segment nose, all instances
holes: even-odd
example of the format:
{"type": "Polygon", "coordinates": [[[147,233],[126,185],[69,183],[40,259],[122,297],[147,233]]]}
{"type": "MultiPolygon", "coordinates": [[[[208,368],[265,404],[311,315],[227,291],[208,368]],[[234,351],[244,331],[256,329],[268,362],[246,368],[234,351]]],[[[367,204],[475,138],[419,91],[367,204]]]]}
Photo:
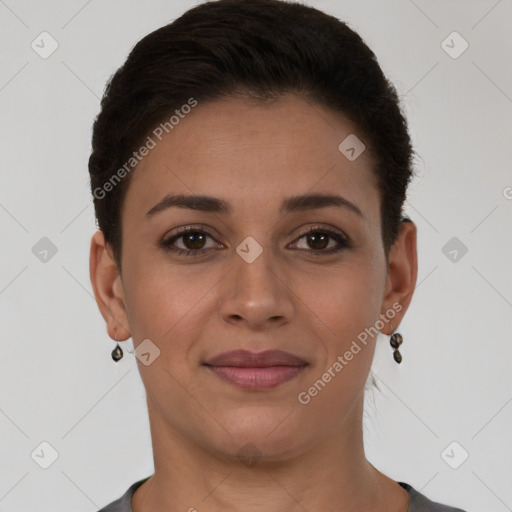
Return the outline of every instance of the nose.
{"type": "Polygon", "coordinates": [[[269,250],[265,250],[253,261],[249,263],[236,253],[233,254],[233,260],[231,270],[221,284],[221,304],[220,311],[224,321],[236,325],[244,325],[248,328],[255,330],[263,330],[290,322],[295,311],[293,287],[287,278],[286,274],[280,271],[269,250]]]}

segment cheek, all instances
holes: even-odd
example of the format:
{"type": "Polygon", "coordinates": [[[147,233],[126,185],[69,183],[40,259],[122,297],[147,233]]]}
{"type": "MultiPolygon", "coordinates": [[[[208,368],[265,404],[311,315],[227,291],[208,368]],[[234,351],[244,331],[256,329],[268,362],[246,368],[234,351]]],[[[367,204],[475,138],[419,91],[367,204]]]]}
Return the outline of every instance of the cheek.
{"type": "MultiPolygon", "coordinates": [[[[189,396],[178,383],[190,382],[190,366],[187,362],[193,340],[198,338],[197,329],[200,329],[200,321],[197,316],[201,308],[200,295],[194,291],[189,280],[189,287],[185,286],[181,279],[171,277],[154,268],[154,272],[140,272],[133,276],[128,303],[129,307],[128,314],[132,337],[135,349],[145,339],[151,340],[159,349],[158,357],[147,366],[141,360],[137,360],[138,369],[147,391],[152,396],[153,400],[164,413],[171,404],[173,410],[185,407],[189,396]]],[[[170,422],[175,421],[169,417],[170,422]]]]}
{"type": "Polygon", "coordinates": [[[215,285],[222,276],[213,271],[205,272],[183,266],[151,262],[151,264],[135,264],[129,268],[129,285],[125,291],[128,319],[135,346],[148,337],[159,347],[165,360],[169,355],[173,362],[186,356],[182,354],[187,351],[192,340],[198,339],[206,315],[213,314],[209,292],[215,292],[215,285]]]}
{"type": "Polygon", "coordinates": [[[373,359],[377,332],[372,329],[379,317],[382,297],[383,266],[370,264],[368,259],[361,258],[341,267],[331,275],[327,286],[309,296],[317,297],[311,306],[328,328],[322,329],[322,334],[319,338],[324,346],[325,356],[312,374],[312,379],[309,385],[314,386],[317,381],[324,378],[329,382],[315,398],[312,410],[316,408],[324,413],[340,419],[351,403],[364,387],[373,359]]]}
{"type": "Polygon", "coordinates": [[[355,259],[330,274],[329,280],[309,281],[309,293],[308,308],[302,308],[310,316],[304,322],[320,326],[313,329],[322,343],[325,354],[313,372],[307,388],[302,390],[308,394],[310,389],[313,397],[308,407],[310,412],[316,410],[332,420],[326,423],[337,424],[364,387],[373,358],[377,333],[371,329],[379,318],[382,296],[383,266],[369,264],[369,260],[360,259],[356,263],[355,259]],[[319,380],[325,382],[325,387],[319,380]]]}
{"type": "Polygon", "coordinates": [[[354,258],[345,264],[330,270],[329,275],[319,279],[305,281],[301,288],[300,297],[306,297],[305,301],[312,316],[317,316],[326,324],[326,330],[339,339],[341,344],[346,342],[349,337],[353,337],[366,328],[374,324],[378,318],[382,301],[384,276],[383,267],[377,264],[371,265],[368,258],[354,258]]]}

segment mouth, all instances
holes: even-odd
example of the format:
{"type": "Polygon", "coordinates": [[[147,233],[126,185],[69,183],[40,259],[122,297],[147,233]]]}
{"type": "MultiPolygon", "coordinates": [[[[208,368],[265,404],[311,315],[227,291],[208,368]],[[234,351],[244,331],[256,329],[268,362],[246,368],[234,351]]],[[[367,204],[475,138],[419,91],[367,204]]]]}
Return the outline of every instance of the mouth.
{"type": "Polygon", "coordinates": [[[204,366],[220,378],[234,385],[245,389],[260,390],[274,388],[298,376],[309,365],[305,360],[289,353],[277,350],[270,350],[258,353],[254,353],[243,350],[236,350],[217,355],[206,362],[204,366]]]}

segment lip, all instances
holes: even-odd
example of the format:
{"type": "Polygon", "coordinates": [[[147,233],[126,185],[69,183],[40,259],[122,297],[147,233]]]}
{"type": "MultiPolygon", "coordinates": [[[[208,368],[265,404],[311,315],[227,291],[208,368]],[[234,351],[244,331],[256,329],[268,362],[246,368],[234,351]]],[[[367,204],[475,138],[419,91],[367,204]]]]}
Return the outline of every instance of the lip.
{"type": "Polygon", "coordinates": [[[278,350],[269,350],[257,353],[244,350],[236,350],[220,354],[208,360],[204,365],[223,380],[242,388],[255,390],[273,388],[298,376],[308,365],[306,361],[292,354],[278,350]]]}
{"type": "Polygon", "coordinates": [[[215,366],[257,367],[263,368],[273,366],[301,366],[308,363],[306,361],[290,353],[278,350],[268,350],[256,353],[245,350],[236,350],[228,352],[222,353],[208,360],[205,364],[215,366]]]}

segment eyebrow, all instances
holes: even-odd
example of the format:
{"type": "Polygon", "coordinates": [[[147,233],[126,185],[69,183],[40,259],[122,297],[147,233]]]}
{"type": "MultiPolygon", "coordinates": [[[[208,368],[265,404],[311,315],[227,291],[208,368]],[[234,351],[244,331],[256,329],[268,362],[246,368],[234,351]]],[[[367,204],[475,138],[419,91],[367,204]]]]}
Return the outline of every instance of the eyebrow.
{"type": "MultiPolygon", "coordinates": [[[[199,195],[167,195],[146,213],[146,217],[150,218],[167,209],[173,207],[208,212],[220,213],[228,215],[232,213],[231,205],[227,202],[221,199],[209,196],[199,195]]],[[[283,202],[280,210],[281,214],[290,212],[305,211],[329,207],[338,207],[345,208],[363,218],[365,217],[360,208],[350,201],[343,197],[335,194],[307,194],[286,198],[283,202]]]]}

